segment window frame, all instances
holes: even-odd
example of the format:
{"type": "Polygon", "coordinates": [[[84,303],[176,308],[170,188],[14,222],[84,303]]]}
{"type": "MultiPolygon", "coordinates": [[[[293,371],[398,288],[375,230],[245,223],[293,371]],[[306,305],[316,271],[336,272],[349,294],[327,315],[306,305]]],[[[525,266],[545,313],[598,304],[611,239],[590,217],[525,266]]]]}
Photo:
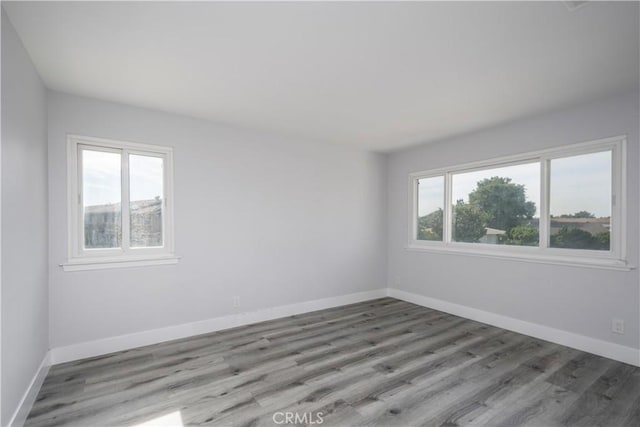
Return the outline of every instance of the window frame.
{"type": "Polygon", "coordinates": [[[633,268],[627,264],[626,219],[626,135],[622,135],[553,148],[424,171],[409,173],[409,195],[408,250],[453,253],[476,256],[511,259],[521,261],[621,270],[629,270],[633,268]],[[540,163],[539,246],[498,245],[479,243],[456,242],[452,240],[452,178],[455,174],[522,164],[540,163]],[[551,221],[549,214],[550,192],[550,166],[551,160],[611,150],[612,192],[611,209],[611,243],[609,251],[577,249],[553,248],[549,246],[551,221]],[[445,208],[443,214],[443,241],[417,240],[418,222],[418,179],[444,176],[445,208]]]}
{"type": "Polygon", "coordinates": [[[173,185],[173,148],[169,147],[76,135],[67,135],[67,143],[68,259],[62,266],[65,271],[71,271],[167,264],[176,264],[178,259],[174,254],[173,185]],[[84,249],[84,238],[83,173],[81,151],[86,149],[93,151],[111,152],[121,154],[121,248],[84,249]],[[163,244],[161,247],[136,248],[130,246],[129,177],[129,155],[139,155],[163,158],[163,195],[162,218],[163,244]]]}

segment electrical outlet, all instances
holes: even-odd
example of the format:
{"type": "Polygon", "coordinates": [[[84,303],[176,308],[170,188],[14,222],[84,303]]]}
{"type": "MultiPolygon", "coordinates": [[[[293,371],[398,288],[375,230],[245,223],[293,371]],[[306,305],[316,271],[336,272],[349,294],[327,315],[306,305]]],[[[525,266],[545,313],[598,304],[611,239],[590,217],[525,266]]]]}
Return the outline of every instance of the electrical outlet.
{"type": "Polygon", "coordinates": [[[238,296],[233,296],[233,307],[235,308],[239,308],[240,306],[240,297],[238,296]]]}
{"type": "Polygon", "coordinates": [[[615,333],[620,334],[624,334],[624,320],[619,318],[612,318],[612,332],[615,333]]]}

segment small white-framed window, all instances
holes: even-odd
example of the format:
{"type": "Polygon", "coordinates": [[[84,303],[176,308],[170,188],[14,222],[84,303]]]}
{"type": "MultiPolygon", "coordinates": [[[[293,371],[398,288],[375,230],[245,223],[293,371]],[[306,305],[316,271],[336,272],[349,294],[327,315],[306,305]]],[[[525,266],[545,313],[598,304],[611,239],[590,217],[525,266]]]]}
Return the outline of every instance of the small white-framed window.
{"type": "Polygon", "coordinates": [[[512,156],[410,174],[409,179],[409,249],[509,258],[525,261],[627,270],[632,268],[626,263],[626,137],[620,136],[512,156]]]}
{"type": "Polygon", "coordinates": [[[173,149],[168,147],[73,135],[68,135],[68,239],[69,259],[63,266],[66,271],[166,264],[177,263],[173,245],[173,149]]]}

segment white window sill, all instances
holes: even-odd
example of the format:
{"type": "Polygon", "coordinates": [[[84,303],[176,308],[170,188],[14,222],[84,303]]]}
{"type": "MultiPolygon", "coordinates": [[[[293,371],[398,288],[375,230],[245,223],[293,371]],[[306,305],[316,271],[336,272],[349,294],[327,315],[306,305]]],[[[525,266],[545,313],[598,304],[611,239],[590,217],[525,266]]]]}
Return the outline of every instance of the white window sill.
{"type": "MultiPolygon", "coordinates": [[[[500,250],[461,248],[447,246],[425,245],[409,245],[405,249],[409,251],[425,252],[445,254],[454,254],[499,259],[504,259],[522,262],[557,265],[590,268],[623,271],[630,271],[636,268],[623,260],[608,258],[583,257],[571,256],[564,256],[535,253],[515,252],[509,252],[500,250]]],[[[516,248],[519,250],[524,248],[516,248]]]]}
{"type": "Polygon", "coordinates": [[[113,257],[109,258],[105,257],[97,257],[72,259],[65,263],[60,265],[64,272],[123,268],[151,266],[177,264],[180,258],[173,255],[163,255],[159,256],[138,257],[134,258],[113,257]]]}

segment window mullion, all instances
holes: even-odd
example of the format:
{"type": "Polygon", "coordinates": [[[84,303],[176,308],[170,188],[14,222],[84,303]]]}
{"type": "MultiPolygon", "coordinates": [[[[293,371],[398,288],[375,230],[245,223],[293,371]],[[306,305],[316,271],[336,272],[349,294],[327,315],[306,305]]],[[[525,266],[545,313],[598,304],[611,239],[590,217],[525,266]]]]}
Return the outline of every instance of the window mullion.
{"type": "Polygon", "coordinates": [[[539,247],[544,250],[548,248],[550,243],[550,165],[550,160],[545,158],[541,159],[541,166],[540,170],[541,174],[540,191],[540,202],[539,225],[539,247]]]}
{"type": "Polygon", "coordinates": [[[625,145],[621,145],[612,147],[611,152],[611,161],[612,159],[611,170],[612,174],[611,179],[612,188],[611,189],[611,211],[610,234],[611,239],[610,244],[610,252],[621,258],[626,258],[626,236],[622,231],[626,227],[625,214],[625,197],[626,187],[624,186],[626,173],[626,169],[624,160],[626,159],[625,145]]]}
{"type": "Polygon", "coordinates": [[[168,201],[167,189],[169,186],[167,171],[167,157],[162,155],[162,181],[163,185],[162,190],[161,216],[162,222],[162,235],[161,235],[163,247],[169,247],[169,241],[172,239],[167,240],[168,233],[166,232],[169,228],[167,223],[168,219],[167,213],[168,201]]]}
{"type": "Polygon", "coordinates": [[[125,148],[122,152],[122,197],[121,203],[122,211],[121,209],[122,232],[122,248],[123,252],[128,253],[130,250],[130,228],[129,189],[130,191],[129,184],[130,181],[129,176],[129,152],[125,148]]]}
{"type": "Polygon", "coordinates": [[[413,206],[413,210],[411,222],[410,224],[411,230],[412,239],[417,240],[418,238],[418,226],[419,204],[419,188],[420,180],[416,178],[412,183],[413,201],[414,201],[413,206]]]}
{"type": "Polygon", "coordinates": [[[447,244],[451,243],[452,239],[452,229],[453,227],[452,222],[453,218],[452,201],[452,178],[451,173],[446,172],[444,176],[445,186],[445,205],[443,222],[444,232],[444,243],[447,244]]]}
{"type": "Polygon", "coordinates": [[[77,231],[76,248],[74,248],[74,254],[80,254],[84,249],[85,232],[84,229],[84,211],[83,200],[84,196],[83,191],[83,157],[82,152],[83,148],[78,144],[76,147],[76,153],[77,167],[76,174],[77,184],[75,188],[76,196],[76,207],[75,211],[77,216],[75,225],[77,231]]]}

